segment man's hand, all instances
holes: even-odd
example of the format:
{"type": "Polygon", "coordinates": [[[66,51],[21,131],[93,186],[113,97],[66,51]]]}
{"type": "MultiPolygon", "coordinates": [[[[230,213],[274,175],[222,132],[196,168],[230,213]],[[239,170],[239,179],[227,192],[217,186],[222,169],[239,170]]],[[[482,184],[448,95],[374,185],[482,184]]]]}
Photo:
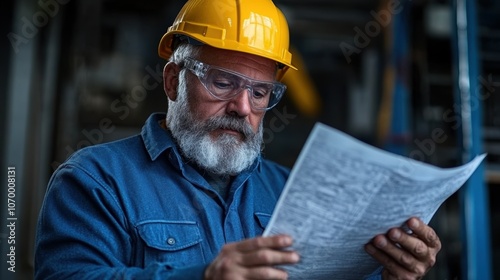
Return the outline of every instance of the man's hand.
{"type": "Polygon", "coordinates": [[[371,242],[365,245],[365,250],[384,266],[382,274],[383,279],[421,279],[432,267],[436,261],[436,256],[441,248],[441,242],[433,229],[417,218],[410,218],[406,224],[412,231],[411,235],[399,228],[392,228],[385,234],[381,234],[374,237],[371,242]]]}
{"type": "Polygon", "coordinates": [[[258,237],[238,242],[226,244],[216,258],[207,268],[205,272],[205,280],[218,279],[222,280],[227,279],[235,280],[240,279],[287,279],[287,272],[274,267],[276,265],[297,263],[299,260],[299,255],[293,251],[284,251],[284,249],[292,245],[292,240],[289,236],[283,235],[278,235],[269,237],[258,237]]]}

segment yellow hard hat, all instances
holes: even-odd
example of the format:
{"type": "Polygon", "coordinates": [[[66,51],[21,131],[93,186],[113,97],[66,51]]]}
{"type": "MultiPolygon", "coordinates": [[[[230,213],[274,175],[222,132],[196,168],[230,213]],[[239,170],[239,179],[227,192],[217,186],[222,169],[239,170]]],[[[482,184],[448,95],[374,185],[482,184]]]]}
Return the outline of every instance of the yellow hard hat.
{"type": "Polygon", "coordinates": [[[158,50],[160,57],[167,59],[172,55],[172,44],[175,36],[185,36],[216,48],[242,52],[256,55],[276,61],[280,66],[276,77],[280,80],[288,68],[296,69],[291,63],[292,56],[289,50],[289,32],[287,23],[283,14],[274,4],[271,0],[189,0],[180,11],[173,24],[162,37],[158,50]]]}

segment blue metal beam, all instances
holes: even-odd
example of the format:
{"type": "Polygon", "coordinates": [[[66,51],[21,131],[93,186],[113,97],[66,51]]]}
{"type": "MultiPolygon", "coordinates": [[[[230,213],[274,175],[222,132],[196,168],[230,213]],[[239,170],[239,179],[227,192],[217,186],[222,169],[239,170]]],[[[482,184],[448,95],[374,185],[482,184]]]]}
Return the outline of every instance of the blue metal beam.
{"type": "MultiPolygon", "coordinates": [[[[462,161],[467,162],[477,155],[483,153],[482,140],[482,101],[478,87],[479,67],[477,28],[476,4],[474,0],[456,0],[453,7],[454,13],[454,25],[455,29],[454,38],[454,57],[456,73],[456,92],[455,97],[460,109],[461,123],[461,130],[458,134],[461,138],[462,150],[462,161]]],[[[462,255],[462,273],[464,279],[475,280],[487,280],[492,279],[489,214],[488,191],[485,183],[484,164],[482,164],[471,177],[464,187],[460,191],[459,196],[461,209],[462,233],[463,246],[462,255]]]]}

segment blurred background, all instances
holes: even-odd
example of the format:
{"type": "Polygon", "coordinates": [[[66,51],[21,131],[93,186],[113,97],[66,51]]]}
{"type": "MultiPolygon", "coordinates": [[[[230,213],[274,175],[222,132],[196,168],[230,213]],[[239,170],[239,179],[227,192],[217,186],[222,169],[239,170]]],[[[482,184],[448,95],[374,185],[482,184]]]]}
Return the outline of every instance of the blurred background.
{"type": "MultiPolygon", "coordinates": [[[[377,147],[442,167],[456,166],[483,152],[489,153],[487,159],[463,188],[445,202],[430,222],[444,242],[437,263],[426,279],[500,279],[500,131],[500,1],[488,0],[307,0],[274,0],[288,18],[294,64],[301,70],[288,72],[283,80],[289,87],[283,101],[266,115],[265,156],[287,166],[292,167],[314,123],[323,122],[377,147]]],[[[166,98],[163,92],[161,74],[165,62],[157,56],[157,43],[186,1],[132,0],[5,0],[1,2],[0,95],[0,156],[5,183],[9,167],[15,167],[16,273],[8,271],[9,238],[12,234],[8,227],[8,184],[0,185],[0,225],[1,264],[0,279],[31,279],[33,270],[33,244],[36,221],[48,180],[56,167],[77,149],[137,134],[151,112],[166,112],[166,98]]]]}

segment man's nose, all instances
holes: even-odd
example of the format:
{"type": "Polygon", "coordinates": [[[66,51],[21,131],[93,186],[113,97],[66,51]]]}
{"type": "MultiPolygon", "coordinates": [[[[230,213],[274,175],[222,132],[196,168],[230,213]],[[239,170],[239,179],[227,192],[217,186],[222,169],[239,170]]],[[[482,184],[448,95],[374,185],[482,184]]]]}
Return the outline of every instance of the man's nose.
{"type": "Polygon", "coordinates": [[[233,115],[237,115],[241,117],[245,117],[251,113],[252,109],[250,98],[250,94],[252,94],[252,90],[248,87],[244,87],[239,93],[228,102],[227,106],[227,110],[229,114],[233,115]]]}

